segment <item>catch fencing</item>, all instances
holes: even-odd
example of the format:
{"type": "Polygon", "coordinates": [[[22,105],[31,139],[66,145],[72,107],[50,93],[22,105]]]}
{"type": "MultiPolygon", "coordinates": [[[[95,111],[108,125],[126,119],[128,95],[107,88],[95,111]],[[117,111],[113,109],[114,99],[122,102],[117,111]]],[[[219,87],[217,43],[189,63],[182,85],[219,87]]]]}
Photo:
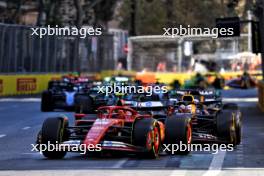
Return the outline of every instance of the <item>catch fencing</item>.
{"type": "Polygon", "coordinates": [[[42,39],[35,35],[31,35],[32,31],[29,26],[10,25],[4,24],[0,24],[0,73],[16,73],[23,74],[28,73],[67,72],[98,72],[102,70],[113,70],[117,61],[114,58],[114,43],[112,34],[106,34],[99,36],[90,36],[83,39],[76,36],[50,36],[46,35],[42,39]]]}

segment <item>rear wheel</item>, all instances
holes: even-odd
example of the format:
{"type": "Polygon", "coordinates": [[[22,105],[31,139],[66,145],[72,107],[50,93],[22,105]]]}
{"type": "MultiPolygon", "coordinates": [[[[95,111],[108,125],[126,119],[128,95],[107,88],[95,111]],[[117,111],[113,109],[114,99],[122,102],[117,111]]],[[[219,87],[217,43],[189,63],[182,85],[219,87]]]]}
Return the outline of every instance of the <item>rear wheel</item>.
{"type": "Polygon", "coordinates": [[[93,103],[93,99],[91,97],[82,95],[77,95],[75,99],[75,112],[78,113],[84,113],[88,114],[89,113],[93,113],[94,111],[93,106],[92,108],[93,103]]]}
{"type": "Polygon", "coordinates": [[[233,144],[234,146],[237,144],[237,140],[236,129],[237,131],[236,120],[235,113],[230,110],[223,110],[217,117],[217,133],[218,137],[225,139],[227,142],[228,143],[233,144]]]}
{"type": "Polygon", "coordinates": [[[54,81],[52,80],[48,82],[48,90],[53,88],[54,86],[55,85],[59,83],[59,81],[54,81]]]}
{"type": "Polygon", "coordinates": [[[232,111],[233,114],[234,112],[235,120],[235,125],[236,141],[236,145],[239,145],[241,142],[242,134],[241,136],[242,120],[242,115],[237,104],[233,103],[226,103],[228,104],[224,104],[223,107],[224,110],[232,111]]]}
{"type": "Polygon", "coordinates": [[[47,91],[45,91],[42,93],[41,102],[41,111],[44,112],[48,112],[53,110],[53,107],[52,96],[51,92],[47,91]]]}
{"type": "MultiPolygon", "coordinates": [[[[60,144],[64,141],[67,140],[68,136],[67,129],[68,125],[68,121],[66,120],[62,117],[58,117],[56,118],[49,118],[45,120],[42,126],[41,135],[41,144],[45,144],[47,148],[49,144],[53,145],[60,144]]],[[[67,153],[66,151],[54,150],[48,150],[46,147],[46,149],[42,151],[43,155],[48,158],[53,159],[59,159],[63,158],[66,154],[67,153]]]]}
{"type": "Polygon", "coordinates": [[[192,131],[191,118],[185,115],[174,115],[172,116],[167,118],[165,122],[165,144],[167,144],[169,150],[164,151],[169,154],[181,154],[185,155],[189,153],[188,146],[189,145],[192,143],[192,131]],[[175,150],[175,145],[177,146],[177,150],[175,150]]]}
{"type": "Polygon", "coordinates": [[[161,144],[161,140],[159,127],[158,123],[159,122],[154,119],[150,118],[145,118],[147,119],[139,119],[135,121],[133,129],[133,143],[135,146],[139,146],[145,148],[146,150],[146,155],[144,155],[144,156],[152,158],[157,158],[159,155],[160,148],[161,144]]]}
{"type": "Polygon", "coordinates": [[[240,111],[237,111],[235,116],[236,130],[236,145],[239,145],[241,143],[242,137],[242,116],[240,111]]]}

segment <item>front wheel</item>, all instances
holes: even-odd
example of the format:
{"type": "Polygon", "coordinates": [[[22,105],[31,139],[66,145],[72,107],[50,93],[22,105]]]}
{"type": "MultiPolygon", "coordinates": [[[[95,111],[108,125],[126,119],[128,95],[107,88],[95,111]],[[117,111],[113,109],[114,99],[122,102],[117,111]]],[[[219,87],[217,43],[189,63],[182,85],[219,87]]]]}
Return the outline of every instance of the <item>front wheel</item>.
{"type": "Polygon", "coordinates": [[[75,98],[75,112],[78,113],[86,113],[86,114],[94,112],[93,105],[93,100],[90,96],[78,95],[75,98]]]}
{"type": "Polygon", "coordinates": [[[231,110],[224,110],[219,114],[217,116],[217,133],[218,137],[223,138],[227,143],[232,144],[235,146],[237,143],[237,127],[235,113],[231,110]]]}
{"type": "Polygon", "coordinates": [[[42,94],[41,99],[41,110],[42,112],[46,112],[53,111],[53,106],[52,97],[52,93],[48,91],[44,91],[42,94]]]}
{"type": "Polygon", "coordinates": [[[133,143],[135,146],[139,146],[144,148],[146,151],[145,155],[144,156],[151,158],[156,158],[160,155],[159,154],[161,143],[161,139],[160,132],[159,128],[158,121],[152,118],[147,118],[145,119],[139,119],[135,121],[133,128],[133,143]]]}
{"type": "Polygon", "coordinates": [[[42,126],[41,133],[41,139],[40,143],[46,145],[45,150],[42,151],[43,155],[48,158],[51,159],[59,159],[63,158],[66,154],[68,152],[55,149],[52,150],[48,148],[49,145],[54,147],[55,146],[60,144],[64,141],[67,140],[67,132],[68,122],[65,118],[61,117],[56,117],[58,118],[49,118],[45,120],[42,126]]]}
{"type": "Polygon", "coordinates": [[[185,115],[180,114],[182,115],[173,115],[167,118],[165,122],[165,140],[164,145],[167,145],[165,152],[169,154],[180,154],[185,155],[189,153],[190,152],[188,148],[190,147],[188,147],[192,142],[192,131],[191,118],[185,115]]]}

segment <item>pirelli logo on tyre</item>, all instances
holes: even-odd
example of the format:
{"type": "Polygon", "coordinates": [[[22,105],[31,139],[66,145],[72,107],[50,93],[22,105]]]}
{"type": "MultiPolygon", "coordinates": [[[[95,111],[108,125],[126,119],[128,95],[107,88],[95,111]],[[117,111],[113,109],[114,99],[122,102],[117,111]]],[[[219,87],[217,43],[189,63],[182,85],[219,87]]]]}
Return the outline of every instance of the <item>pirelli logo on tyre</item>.
{"type": "Polygon", "coordinates": [[[3,92],[3,81],[4,80],[0,79],[0,96],[3,92]]]}
{"type": "Polygon", "coordinates": [[[37,83],[36,78],[17,78],[17,92],[27,92],[36,91],[37,87],[37,83]]]}

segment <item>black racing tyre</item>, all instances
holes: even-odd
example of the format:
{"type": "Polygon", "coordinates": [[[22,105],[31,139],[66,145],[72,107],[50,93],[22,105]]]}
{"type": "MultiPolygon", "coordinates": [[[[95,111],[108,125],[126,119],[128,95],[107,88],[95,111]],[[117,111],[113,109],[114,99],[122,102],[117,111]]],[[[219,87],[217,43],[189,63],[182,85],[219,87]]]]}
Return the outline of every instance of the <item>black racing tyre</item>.
{"type": "MultiPolygon", "coordinates": [[[[41,133],[41,144],[46,144],[46,147],[49,144],[59,144],[66,140],[67,140],[69,134],[68,135],[67,129],[68,125],[68,121],[65,119],[61,117],[56,117],[58,118],[47,118],[44,122],[42,126],[41,133]]],[[[58,150],[48,151],[47,149],[43,151],[42,150],[43,155],[48,158],[51,159],[59,159],[63,158],[66,154],[68,152],[64,151],[56,151],[58,150]]]]}
{"type": "Polygon", "coordinates": [[[237,104],[233,103],[227,103],[223,105],[223,109],[226,110],[233,110],[233,113],[235,113],[235,119],[236,135],[236,145],[239,145],[241,143],[242,135],[241,133],[242,129],[241,130],[242,126],[242,115],[237,104]]]}
{"type": "Polygon", "coordinates": [[[224,110],[218,114],[216,118],[217,134],[218,137],[225,139],[226,142],[235,146],[237,142],[236,135],[236,121],[235,112],[232,110],[224,110]]]}
{"type": "Polygon", "coordinates": [[[237,104],[235,103],[225,103],[224,105],[223,103],[223,108],[222,109],[236,110],[238,110],[239,109],[237,104]]]}
{"type": "Polygon", "coordinates": [[[242,115],[240,111],[237,111],[235,115],[236,134],[236,145],[239,145],[241,143],[242,137],[242,115]]]}
{"type": "Polygon", "coordinates": [[[48,89],[51,89],[55,86],[53,85],[57,85],[55,84],[59,82],[58,81],[54,81],[52,80],[48,82],[48,89]]]}
{"type": "Polygon", "coordinates": [[[158,121],[152,118],[142,118],[144,119],[140,119],[136,120],[133,126],[133,132],[132,141],[133,145],[143,147],[146,151],[144,157],[153,158],[157,158],[159,155],[161,144],[160,130],[159,128],[158,121]]]}
{"type": "Polygon", "coordinates": [[[38,144],[38,149],[37,147],[38,151],[40,147],[39,146],[41,144],[42,136],[42,131],[40,130],[37,135],[36,142],[36,144],[38,144]]]}
{"type": "Polygon", "coordinates": [[[84,114],[92,113],[94,112],[93,103],[93,99],[89,96],[81,95],[77,95],[75,98],[75,112],[78,113],[86,113],[84,114]]]}
{"type": "Polygon", "coordinates": [[[173,115],[167,118],[165,122],[165,137],[164,144],[167,145],[169,150],[165,150],[166,153],[171,154],[180,154],[185,155],[189,153],[188,146],[189,145],[192,143],[192,131],[191,118],[186,115],[182,114],[176,114],[178,115],[173,115]],[[179,148],[177,150],[173,150],[176,148],[172,145],[178,145],[176,146],[181,147],[182,145],[182,149],[180,151],[179,148]]]}
{"type": "Polygon", "coordinates": [[[41,110],[42,112],[46,112],[53,111],[53,106],[52,97],[52,93],[49,91],[45,91],[42,93],[41,100],[41,110]]]}

